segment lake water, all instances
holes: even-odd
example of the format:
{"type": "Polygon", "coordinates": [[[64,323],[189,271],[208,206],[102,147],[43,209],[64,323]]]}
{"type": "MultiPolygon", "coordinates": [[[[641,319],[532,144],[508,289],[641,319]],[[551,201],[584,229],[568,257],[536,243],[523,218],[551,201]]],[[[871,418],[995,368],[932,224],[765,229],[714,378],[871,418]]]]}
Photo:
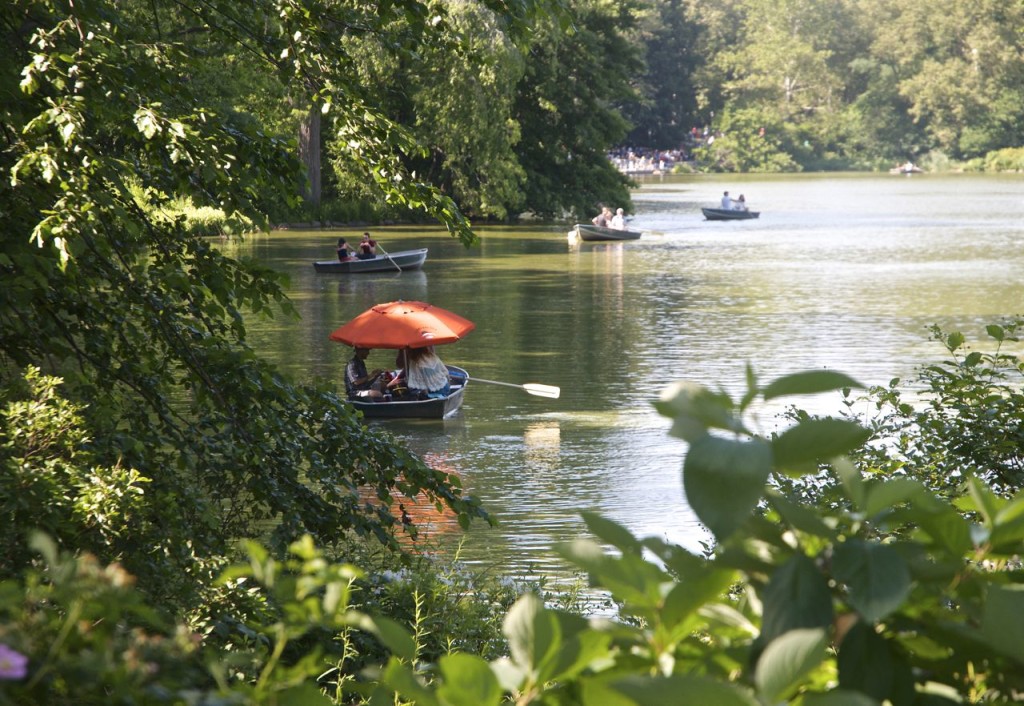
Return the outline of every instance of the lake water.
{"type": "MultiPolygon", "coordinates": [[[[351,350],[327,340],[331,331],[373,304],[398,299],[429,301],[473,319],[478,328],[457,344],[438,349],[445,361],[467,368],[473,377],[515,383],[533,382],[561,386],[561,399],[539,398],[511,388],[471,383],[462,412],[448,421],[375,422],[437,467],[458,474],[468,492],[480,497],[499,523],[494,529],[477,524],[465,538],[463,560],[496,565],[519,576],[564,578],[570,573],[552,551],[553,544],[586,535],[579,512],[595,510],[629,527],[637,536],[658,536],[696,550],[706,535],[685,503],[680,474],[687,445],[667,435],[668,423],[650,405],[668,382],[686,379],[739,393],[748,362],[765,381],[790,372],[826,368],[844,372],[867,384],[883,384],[943,355],[926,330],[934,323],[976,339],[985,324],[1024,312],[1024,177],[958,176],[801,175],[780,177],[652,177],[636,191],[632,228],[651,230],[636,242],[569,245],[566,226],[480,227],[481,245],[467,250],[438,228],[373,228],[372,233],[388,251],[428,246],[430,254],[423,271],[352,276],[313,273],[312,260],[331,258],[337,232],[277,232],[228,246],[291,275],[288,291],[302,315],[301,322],[277,320],[251,323],[252,345],[301,379],[341,377],[351,350]],[[745,195],[757,221],[704,222],[699,206],[716,204],[723,190],[745,195]]],[[[452,545],[460,537],[453,524],[423,508],[412,507],[428,538],[452,545]]],[[[778,409],[759,410],[759,429],[768,432],[780,425],[778,409]]],[[[391,366],[394,354],[375,350],[368,361],[369,368],[391,366]]],[[[819,412],[838,409],[837,398],[806,401],[819,412]]],[[[364,229],[342,231],[350,240],[364,229]]]]}

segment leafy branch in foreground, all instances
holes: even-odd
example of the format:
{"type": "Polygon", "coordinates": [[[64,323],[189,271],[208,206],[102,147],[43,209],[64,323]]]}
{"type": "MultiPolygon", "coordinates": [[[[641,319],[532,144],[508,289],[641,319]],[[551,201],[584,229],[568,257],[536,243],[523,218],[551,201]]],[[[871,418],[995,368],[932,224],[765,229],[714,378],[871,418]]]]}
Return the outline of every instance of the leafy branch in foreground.
{"type": "Polygon", "coordinates": [[[672,433],[691,443],[682,475],[690,506],[713,533],[717,544],[711,557],[702,558],[655,538],[639,540],[618,524],[587,514],[587,527],[614,552],[582,540],[562,548],[564,555],[588,572],[594,584],[608,589],[640,626],[581,618],[545,608],[527,595],[511,611],[506,621],[511,657],[489,663],[467,655],[439,664],[438,681],[429,686],[396,659],[385,670],[386,685],[422,704],[499,703],[505,693],[517,703],[744,705],[787,703],[813,705],[941,704],[1018,701],[1024,684],[1024,579],[1019,560],[1024,548],[1024,496],[1002,500],[978,480],[968,477],[956,506],[932,494],[922,483],[908,478],[866,478],[842,455],[861,445],[870,432],[849,420],[808,418],[768,440],[749,433],[743,414],[755,400],[827,392],[857,385],[845,375],[818,371],[787,376],[762,387],[748,374],[749,389],[740,402],[698,385],[680,384],[667,390],[656,407],[674,422],[672,433]],[[772,478],[818,473],[823,464],[835,478],[849,510],[800,505],[773,489],[772,478]],[[966,520],[961,511],[974,512],[977,522],[966,520]]]}

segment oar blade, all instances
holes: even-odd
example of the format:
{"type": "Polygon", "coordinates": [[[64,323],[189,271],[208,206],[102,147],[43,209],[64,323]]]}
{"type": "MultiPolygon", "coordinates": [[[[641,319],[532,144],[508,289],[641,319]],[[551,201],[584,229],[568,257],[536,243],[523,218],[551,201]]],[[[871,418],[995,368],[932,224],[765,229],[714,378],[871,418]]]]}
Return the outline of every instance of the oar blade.
{"type": "Polygon", "coordinates": [[[560,398],[560,389],[559,387],[540,384],[528,383],[521,386],[528,392],[533,395],[555,399],[560,398]]]}

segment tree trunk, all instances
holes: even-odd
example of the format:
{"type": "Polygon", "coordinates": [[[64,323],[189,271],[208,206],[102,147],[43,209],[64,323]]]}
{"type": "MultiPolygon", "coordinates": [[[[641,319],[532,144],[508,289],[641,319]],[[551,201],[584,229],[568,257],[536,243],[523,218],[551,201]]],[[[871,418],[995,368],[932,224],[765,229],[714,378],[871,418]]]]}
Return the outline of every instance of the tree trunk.
{"type": "Polygon", "coordinates": [[[305,166],[307,178],[303,195],[307,203],[315,207],[319,207],[321,200],[321,161],[320,138],[321,112],[318,106],[313,106],[306,118],[302,123],[299,130],[299,156],[305,166]]]}

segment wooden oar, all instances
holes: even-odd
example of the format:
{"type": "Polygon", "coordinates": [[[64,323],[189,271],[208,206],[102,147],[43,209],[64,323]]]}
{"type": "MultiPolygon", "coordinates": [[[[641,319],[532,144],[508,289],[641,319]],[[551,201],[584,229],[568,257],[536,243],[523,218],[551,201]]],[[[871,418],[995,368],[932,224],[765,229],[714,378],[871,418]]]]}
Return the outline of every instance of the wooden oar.
{"type": "Polygon", "coordinates": [[[382,251],[388,259],[397,269],[399,273],[402,273],[402,269],[387,252],[382,246],[378,243],[376,247],[382,251]]]}
{"type": "Polygon", "coordinates": [[[560,387],[531,383],[523,384],[517,384],[502,382],[470,377],[469,380],[476,382],[520,388],[532,395],[555,399],[560,397],[560,387]]]}

